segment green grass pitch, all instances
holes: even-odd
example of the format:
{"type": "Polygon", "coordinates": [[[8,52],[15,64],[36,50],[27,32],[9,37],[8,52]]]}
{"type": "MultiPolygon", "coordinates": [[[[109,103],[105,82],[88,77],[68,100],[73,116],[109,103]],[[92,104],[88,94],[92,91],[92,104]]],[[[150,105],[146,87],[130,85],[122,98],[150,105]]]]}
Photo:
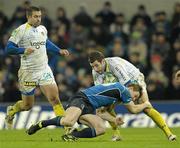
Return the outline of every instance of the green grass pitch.
{"type": "MultiPolygon", "coordinates": [[[[76,142],[64,142],[61,140],[61,136],[63,132],[63,130],[58,128],[59,129],[44,129],[38,132],[34,135],[29,136],[25,132],[25,130],[0,130],[0,148],[180,148],[180,143],[178,140],[174,142],[171,142],[167,140],[165,136],[160,129],[156,128],[126,128],[120,129],[121,133],[123,137],[123,140],[118,142],[112,142],[111,140],[112,130],[107,130],[107,132],[105,135],[97,137],[98,138],[81,139],[76,142]]],[[[172,130],[180,139],[180,128],[173,128],[172,130]]]]}

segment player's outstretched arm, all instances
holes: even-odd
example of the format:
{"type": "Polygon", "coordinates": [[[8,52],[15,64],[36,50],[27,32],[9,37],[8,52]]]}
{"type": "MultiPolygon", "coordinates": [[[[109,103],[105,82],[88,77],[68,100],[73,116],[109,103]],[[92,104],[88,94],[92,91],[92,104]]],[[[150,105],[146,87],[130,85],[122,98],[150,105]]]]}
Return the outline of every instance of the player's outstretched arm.
{"type": "Polygon", "coordinates": [[[47,38],[46,45],[47,51],[57,53],[55,54],[60,54],[64,56],[69,56],[69,51],[66,49],[61,49],[58,47],[52,42],[48,39],[47,38]]]}
{"type": "Polygon", "coordinates": [[[111,123],[114,123],[116,126],[121,125],[124,123],[122,119],[123,118],[117,117],[115,114],[115,116],[110,114],[106,109],[101,108],[97,110],[97,115],[103,119],[111,123]]]}
{"type": "Polygon", "coordinates": [[[151,108],[152,107],[150,103],[148,102],[143,103],[141,104],[135,105],[133,101],[130,102],[126,104],[125,105],[125,106],[130,112],[135,114],[140,112],[144,110],[146,108],[151,108]]]}

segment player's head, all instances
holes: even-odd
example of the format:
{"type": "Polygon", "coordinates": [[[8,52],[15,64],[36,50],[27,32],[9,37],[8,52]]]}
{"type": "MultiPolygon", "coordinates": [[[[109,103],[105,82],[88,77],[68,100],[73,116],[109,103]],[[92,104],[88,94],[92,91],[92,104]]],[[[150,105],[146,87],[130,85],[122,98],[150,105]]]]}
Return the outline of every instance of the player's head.
{"type": "Polygon", "coordinates": [[[100,74],[104,72],[105,68],[105,62],[104,58],[105,58],[103,54],[104,53],[102,53],[98,51],[91,51],[88,56],[88,60],[93,70],[94,70],[98,73],[100,73],[100,74]]]}
{"type": "Polygon", "coordinates": [[[128,89],[131,95],[133,101],[136,101],[138,99],[142,96],[142,88],[139,84],[135,84],[133,83],[128,85],[128,89]]]}
{"type": "Polygon", "coordinates": [[[41,12],[40,8],[34,6],[30,6],[32,7],[29,7],[29,9],[27,9],[26,13],[27,19],[29,24],[35,27],[39,26],[41,22],[41,12]]]}

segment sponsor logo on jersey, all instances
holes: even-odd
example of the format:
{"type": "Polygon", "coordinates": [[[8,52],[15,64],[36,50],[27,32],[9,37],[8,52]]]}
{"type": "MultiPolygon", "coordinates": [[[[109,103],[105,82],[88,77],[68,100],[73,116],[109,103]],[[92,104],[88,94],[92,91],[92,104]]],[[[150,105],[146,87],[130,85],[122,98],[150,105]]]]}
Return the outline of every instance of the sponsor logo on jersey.
{"type": "Polygon", "coordinates": [[[36,86],[36,82],[28,82],[27,81],[23,82],[24,84],[24,86],[36,86]]]}
{"type": "Polygon", "coordinates": [[[42,42],[30,42],[31,46],[33,46],[37,49],[39,49],[41,47],[39,46],[43,46],[47,43],[44,41],[40,41],[42,42]]]}
{"type": "Polygon", "coordinates": [[[115,68],[119,73],[121,77],[124,81],[126,81],[126,77],[124,75],[118,67],[115,67],[115,68]]]}

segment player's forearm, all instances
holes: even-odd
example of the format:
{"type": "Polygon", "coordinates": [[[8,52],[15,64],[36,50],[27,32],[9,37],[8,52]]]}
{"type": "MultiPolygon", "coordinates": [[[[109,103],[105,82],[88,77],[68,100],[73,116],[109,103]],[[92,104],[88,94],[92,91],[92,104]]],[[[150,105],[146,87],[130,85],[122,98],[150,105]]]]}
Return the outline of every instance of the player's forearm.
{"type": "Polygon", "coordinates": [[[141,105],[134,105],[133,110],[132,108],[132,113],[138,113],[144,110],[146,107],[144,104],[139,104],[141,105]]]}
{"type": "Polygon", "coordinates": [[[117,119],[108,112],[106,111],[102,112],[98,112],[97,115],[101,117],[103,119],[107,121],[115,123],[115,119],[117,119]]]}
{"type": "Polygon", "coordinates": [[[61,53],[60,52],[60,48],[58,47],[52,42],[48,39],[47,38],[46,45],[47,51],[56,53],[57,54],[61,53]]]}
{"type": "Polygon", "coordinates": [[[5,51],[7,54],[24,54],[25,48],[20,48],[14,43],[10,41],[9,40],[6,46],[5,51]]]}
{"type": "Polygon", "coordinates": [[[144,104],[146,103],[136,105],[133,103],[131,103],[131,104],[127,106],[127,107],[130,112],[135,114],[140,112],[144,110],[147,106],[147,104],[144,104]]]}

